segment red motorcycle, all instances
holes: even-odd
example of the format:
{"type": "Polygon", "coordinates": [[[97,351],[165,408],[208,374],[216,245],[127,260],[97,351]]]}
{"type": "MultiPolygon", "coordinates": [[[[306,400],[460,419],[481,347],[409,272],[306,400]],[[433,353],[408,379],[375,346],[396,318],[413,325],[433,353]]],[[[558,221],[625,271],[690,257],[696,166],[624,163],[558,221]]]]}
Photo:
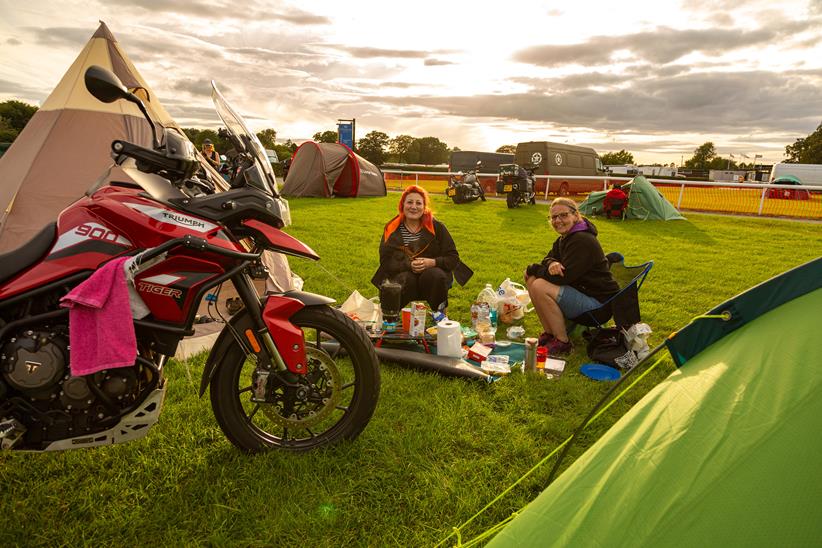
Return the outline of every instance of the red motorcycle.
{"type": "Polygon", "coordinates": [[[296,290],[258,297],[250,277],[265,275],[259,258],[265,250],[317,260],[314,250],[280,230],[291,222],[288,202],[278,196],[276,182],[261,144],[212,83],[214,103],[230,134],[236,151],[229,190],[217,193],[199,164],[192,144],[177,132],[166,128],[161,143],[144,105],[110,71],[92,66],[85,74],[86,87],[100,101],[128,100],[139,107],[152,129],[153,149],[122,141],[112,142],[112,157],[131,180],[99,182],[26,245],[0,257],[0,449],[43,451],[107,445],[142,438],[159,417],[165,393],[164,366],[182,338],[191,333],[199,303],[208,293],[230,279],[245,307],[227,321],[204,366],[199,396],[209,387],[213,412],[226,437],[241,450],[252,452],[273,448],[305,450],[356,437],[370,421],[378,399],[380,380],[377,357],[363,329],[331,305],[333,299],[296,290]],[[129,255],[134,287],[150,314],[134,322],[138,356],[135,364],[75,377],[70,371],[68,309],[60,307],[60,299],[108,261],[129,255]]]}

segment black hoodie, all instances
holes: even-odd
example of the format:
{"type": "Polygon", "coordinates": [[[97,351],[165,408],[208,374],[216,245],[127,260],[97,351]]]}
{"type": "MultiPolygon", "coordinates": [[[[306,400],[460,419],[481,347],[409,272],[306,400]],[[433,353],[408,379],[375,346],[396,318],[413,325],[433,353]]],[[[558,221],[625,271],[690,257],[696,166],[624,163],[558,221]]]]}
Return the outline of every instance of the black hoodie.
{"type": "Polygon", "coordinates": [[[610,272],[608,262],[601,246],[597,239],[597,228],[587,219],[583,219],[586,227],[573,229],[569,234],[557,238],[547,256],[543,259],[542,264],[546,267],[552,262],[558,261],[564,266],[564,276],[547,274],[547,269],[542,277],[557,285],[568,285],[583,293],[603,302],[619,291],[619,285],[610,272]]]}

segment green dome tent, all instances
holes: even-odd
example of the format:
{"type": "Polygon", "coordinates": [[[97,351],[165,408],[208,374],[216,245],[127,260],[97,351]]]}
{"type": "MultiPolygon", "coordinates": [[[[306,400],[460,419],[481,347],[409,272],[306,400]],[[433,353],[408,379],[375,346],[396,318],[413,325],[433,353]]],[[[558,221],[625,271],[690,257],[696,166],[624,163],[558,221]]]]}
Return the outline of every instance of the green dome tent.
{"type": "Polygon", "coordinates": [[[822,257],[761,284],[715,308],[709,314],[730,314],[730,319],[697,319],[671,337],[666,343],[679,369],[645,396],[600,439],[503,529],[488,546],[818,546],[822,537],[822,469],[819,465],[822,443],[822,341],[817,335],[822,304],[822,257]]]}
{"type": "MultiPolygon", "coordinates": [[[[630,182],[623,185],[623,189],[628,195],[628,204],[625,215],[625,219],[676,220],[685,219],[645,177],[638,175],[630,182]]],[[[603,201],[607,191],[594,191],[579,205],[579,211],[585,215],[592,216],[603,213],[603,201]]]]}

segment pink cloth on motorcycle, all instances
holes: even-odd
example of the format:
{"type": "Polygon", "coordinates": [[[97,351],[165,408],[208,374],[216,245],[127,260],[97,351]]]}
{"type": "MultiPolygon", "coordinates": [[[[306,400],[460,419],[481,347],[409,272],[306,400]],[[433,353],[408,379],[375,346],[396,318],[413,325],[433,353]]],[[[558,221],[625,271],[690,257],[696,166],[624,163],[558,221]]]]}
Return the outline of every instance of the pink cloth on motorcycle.
{"type": "Polygon", "coordinates": [[[128,257],[122,257],[108,262],[61,299],[61,306],[69,308],[70,354],[70,366],[72,375],[78,376],[91,374],[105,369],[132,366],[135,362],[137,353],[135,332],[129,301],[128,287],[123,266],[128,257]]]}

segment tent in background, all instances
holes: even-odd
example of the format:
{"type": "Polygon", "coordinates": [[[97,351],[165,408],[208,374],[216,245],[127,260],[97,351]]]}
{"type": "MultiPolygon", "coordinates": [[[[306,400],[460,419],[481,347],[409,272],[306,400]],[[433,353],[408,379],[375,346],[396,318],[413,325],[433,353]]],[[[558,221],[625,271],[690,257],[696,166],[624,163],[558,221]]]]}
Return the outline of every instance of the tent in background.
{"type": "MultiPolygon", "coordinates": [[[[628,204],[625,215],[625,219],[680,220],[685,219],[644,176],[638,175],[630,182],[624,184],[622,188],[628,195],[628,204]]],[[[594,191],[579,205],[579,211],[585,215],[591,216],[603,213],[603,201],[607,191],[594,191]]]]}
{"type": "Polygon", "coordinates": [[[80,197],[112,163],[110,147],[112,140],[121,139],[145,146],[151,146],[151,128],[135,104],[123,100],[107,104],[96,100],[84,87],[84,73],[89,66],[97,65],[113,71],[128,89],[142,99],[153,120],[165,127],[177,126],[122,50],[106,25],[101,22],[98,28],[56,87],[0,160],[0,252],[8,251],[26,243],[43,227],[56,219],[61,211],[80,197]]]}
{"type": "Polygon", "coordinates": [[[309,141],[302,144],[295,152],[282,191],[283,196],[304,197],[323,197],[338,196],[345,197],[368,196],[386,196],[385,182],[381,171],[375,166],[344,145],[337,143],[318,143],[309,141]]]}
{"type": "Polygon", "coordinates": [[[817,546],[822,538],[822,522],[819,518],[822,499],[822,468],[818,464],[822,446],[822,345],[817,333],[822,300],[822,257],[767,281],[714,308],[709,314],[730,313],[730,319],[697,319],[665,341],[679,369],[653,389],[501,531],[488,546],[817,546]]]}

